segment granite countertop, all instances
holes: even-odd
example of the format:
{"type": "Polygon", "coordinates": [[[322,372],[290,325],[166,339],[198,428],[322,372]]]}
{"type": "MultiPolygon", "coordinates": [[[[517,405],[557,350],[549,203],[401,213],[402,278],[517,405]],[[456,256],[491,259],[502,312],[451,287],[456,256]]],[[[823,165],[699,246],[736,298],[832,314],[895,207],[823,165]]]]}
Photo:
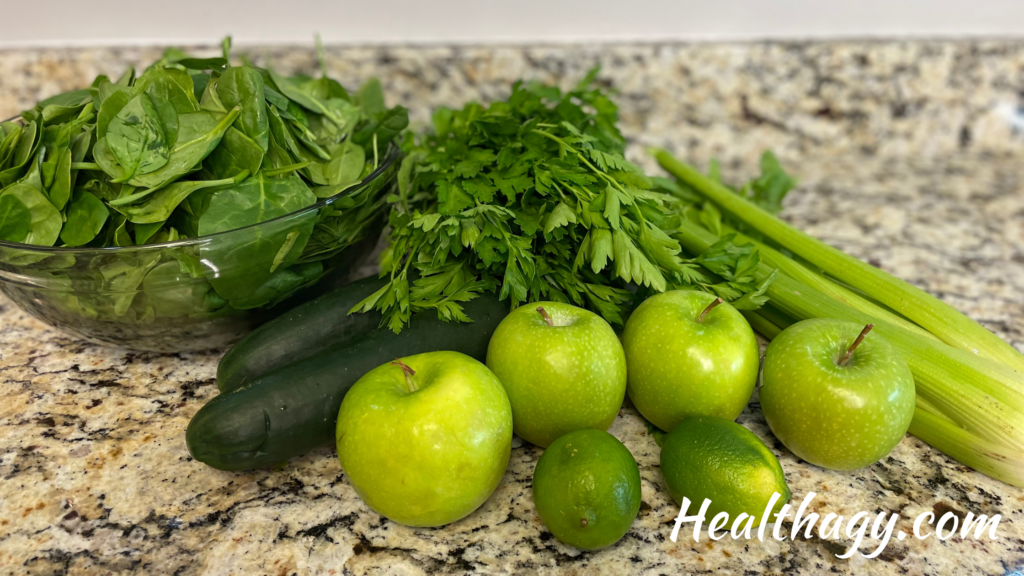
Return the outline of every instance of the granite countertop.
{"type": "MultiPolygon", "coordinates": [[[[669,541],[676,513],[658,468],[658,449],[635,410],[625,406],[611,430],[637,458],[643,481],[641,514],[621,543],[601,551],[584,553],[560,544],[541,526],[530,497],[532,471],[541,450],[515,441],[508,471],[492,499],[468,518],[441,529],[410,529],[381,518],[358,500],[329,449],[290,461],[283,470],[225,474],[191,460],[184,446],[184,430],[191,416],[216,393],[214,375],[219,352],[163,355],[103,348],[72,339],[37,322],[0,297],[0,574],[356,574],[481,573],[668,574],[1005,574],[1024,568],[1024,492],[974,472],[909,436],[882,463],[854,472],[830,472],[801,462],[772,437],[755,399],[738,420],[765,440],[780,458],[796,502],[817,491],[815,512],[851,515],[859,511],[899,513],[899,528],[909,532],[914,518],[925,511],[1003,515],[996,540],[893,540],[878,559],[837,559],[850,540],[744,541],[669,541]]],[[[332,72],[351,86],[371,75],[381,76],[390,99],[406,104],[421,123],[432,105],[503,96],[510,81],[521,76],[570,84],[596,61],[619,90],[624,132],[634,141],[630,156],[654,169],[643,156],[644,145],[664,145],[699,163],[718,156],[735,180],[753,174],[761,149],[771,146],[802,183],[786,200],[785,217],[818,237],[938,295],[1024,350],[1024,142],[1017,134],[1024,83],[1024,42],[912,42],[456,48],[336,48],[329,50],[332,72]]],[[[158,55],[153,49],[0,51],[0,116],[6,117],[43,96],[84,85],[97,73],[119,74],[127,63],[148,63],[158,55]]],[[[312,69],[311,49],[251,49],[285,69],[312,69]]]]}

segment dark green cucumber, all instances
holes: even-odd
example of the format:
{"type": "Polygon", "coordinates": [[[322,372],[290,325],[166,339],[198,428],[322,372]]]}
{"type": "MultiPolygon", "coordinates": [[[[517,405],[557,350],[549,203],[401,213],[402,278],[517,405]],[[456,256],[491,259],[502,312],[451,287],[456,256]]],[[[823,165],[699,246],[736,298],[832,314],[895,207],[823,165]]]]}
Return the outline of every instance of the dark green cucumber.
{"type": "Polygon", "coordinates": [[[328,348],[342,344],[357,335],[365,334],[378,327],[381,319],[380,312],[348,315],[351,308],[384,286],[388,279],[370,277],[333,290],[290,311],[256,329],[240,341],[225,354],[218,365],[216,382],[220,392],[225,393],[238,389],[260,376],[278,368],[315,355],[328,348]]]}
{"type": "Polygon", "coordinates": [[[316,355],[261,375],[235,391],[217,396],[200,409],[189,423],[186,435],[187,448],[195,459],[217,469],[234,471],[274,466],[319,447],[333,445],[336,420],[343,397],[352,385],[369,370],[400,357],[438,350],[458,351],[484,362],[491,334],[510,309],[508,303],[501,303],[494,295],[482,295],[463,306],[472,323],[441,322],[433,310],[413,315],[412,323],[397,335],[385,327],[372,330],[341,345],[329,348],[316,355]]]}

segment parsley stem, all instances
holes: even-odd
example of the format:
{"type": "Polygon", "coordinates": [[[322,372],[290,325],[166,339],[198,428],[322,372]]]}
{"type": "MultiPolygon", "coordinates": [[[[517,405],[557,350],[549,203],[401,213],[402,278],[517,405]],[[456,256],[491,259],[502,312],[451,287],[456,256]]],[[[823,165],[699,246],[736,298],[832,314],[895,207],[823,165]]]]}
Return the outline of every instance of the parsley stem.
{"type": "Polygon", "coordinates": [[[576,154],[580,161],[581,161],[596,174],[609,183],[617,188],[622,192],[628,194],[625,188],[616,180],[589,162],[581,152],[560,138],[546,131],[533,129],[532,132],[546,137],[556,142],[571,152],[576,154]]]}

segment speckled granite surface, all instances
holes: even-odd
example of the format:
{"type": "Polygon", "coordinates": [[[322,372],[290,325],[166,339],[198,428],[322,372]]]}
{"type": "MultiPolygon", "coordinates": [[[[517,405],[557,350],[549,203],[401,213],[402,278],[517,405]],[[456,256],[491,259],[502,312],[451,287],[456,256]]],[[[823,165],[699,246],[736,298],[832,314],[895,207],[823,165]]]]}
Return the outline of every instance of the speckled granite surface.
{"type": "MultiPolygon", "coordinates": [[[[635,411],[625,407],[612,429],[641,464],[644,503],[638,521],[618,545],[592,554],[560,545],[541,527],[530,498],[531,474],[541,450],[515,443],[509,470],[494,496],[474,515],[440,530],[409,529],[381,519],[358,500],[328,449],[294,460],[283,470],[236,474],[214,471],[189,459],[183,433],[190,416],[217,391],[212,382],[219,353],[179,355],[136,354],[79,343],[47,328],[0,299],[0,574],[415,574],[427,572],[647,574],[1002,574],[1024,568],[1024,493],[958,465],[910,436],[885,461],[854,473],[829,472],[800,462],[770,435],[755,400],[740,419],[778,453],[796,500],[817,491],[816,513],[899,512],[903,531],[925,510],[1002,514],[997,541],[893,541],[879,559],[836,560],[849,541],[670,542],[671,520],[676,515],[658,468],[658,450],[635,411]]],[[[803,183],[787,200],[786,217],[812,233],[936,293],[1024,350],[1024,143],[1013,129],[1024,84],[1024,43],[883,43],[452,49],[390,48],[330,50],[334,72],[351,85],[374,73],[383,79],[390,98],[408,105],[421,122],[431,105],[502,96],[510,79],[523,76],[571,83],[596,61],[621,91],[624,129],[636,143],[631,155],[642,161],[642,145],[666,145],[701,163],[716,155],[737,179],[753,173],[761,148],[772,146],[803,183]]],[[[98,72],[118,74],[126,63],[152,61],[155,50],[109,50],[0,52],[0,117],[12,114],[38,97],[85,84],[98,72]]],[[[254,50],[285,68],[310,68],[310,51],[254,50]]]]}

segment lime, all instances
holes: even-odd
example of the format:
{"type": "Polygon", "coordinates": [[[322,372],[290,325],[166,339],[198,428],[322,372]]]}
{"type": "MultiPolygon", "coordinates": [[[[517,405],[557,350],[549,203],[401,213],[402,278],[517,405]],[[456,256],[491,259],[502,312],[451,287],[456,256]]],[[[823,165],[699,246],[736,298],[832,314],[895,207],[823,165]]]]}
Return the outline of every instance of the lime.
{"type": "Polygon", "coordinates": [[[754,518],[753,526],[760,526],[766,508],[773,494],[777,492],[781,495],[768,516],[774,515],[791,497],[780,463],[767,446],[754,434],[739,424],[723,418],[713,417],[692,417],[684,420],[664,438],[661,456],[661,469],[673,498],[680,504],[685,496],[692,504],[687,513],[692,516],[699,510],[705,498],[711,500],[707,516],[708,521],[720,512],[727,512],[732,521],[742,512],[754,518]]]}
{"type": "Polygon", "coordinates": [[[564,543],[585,550],[593,550],[616,543],[629,529],[638,513],[641,501],[641,484],[638,466],[628,449],[611,434],[597,429],[582,429],[561,436],[551,443],[538,461],[533,477],[533,499],[542,521],[554,536],[564,543]]]}

